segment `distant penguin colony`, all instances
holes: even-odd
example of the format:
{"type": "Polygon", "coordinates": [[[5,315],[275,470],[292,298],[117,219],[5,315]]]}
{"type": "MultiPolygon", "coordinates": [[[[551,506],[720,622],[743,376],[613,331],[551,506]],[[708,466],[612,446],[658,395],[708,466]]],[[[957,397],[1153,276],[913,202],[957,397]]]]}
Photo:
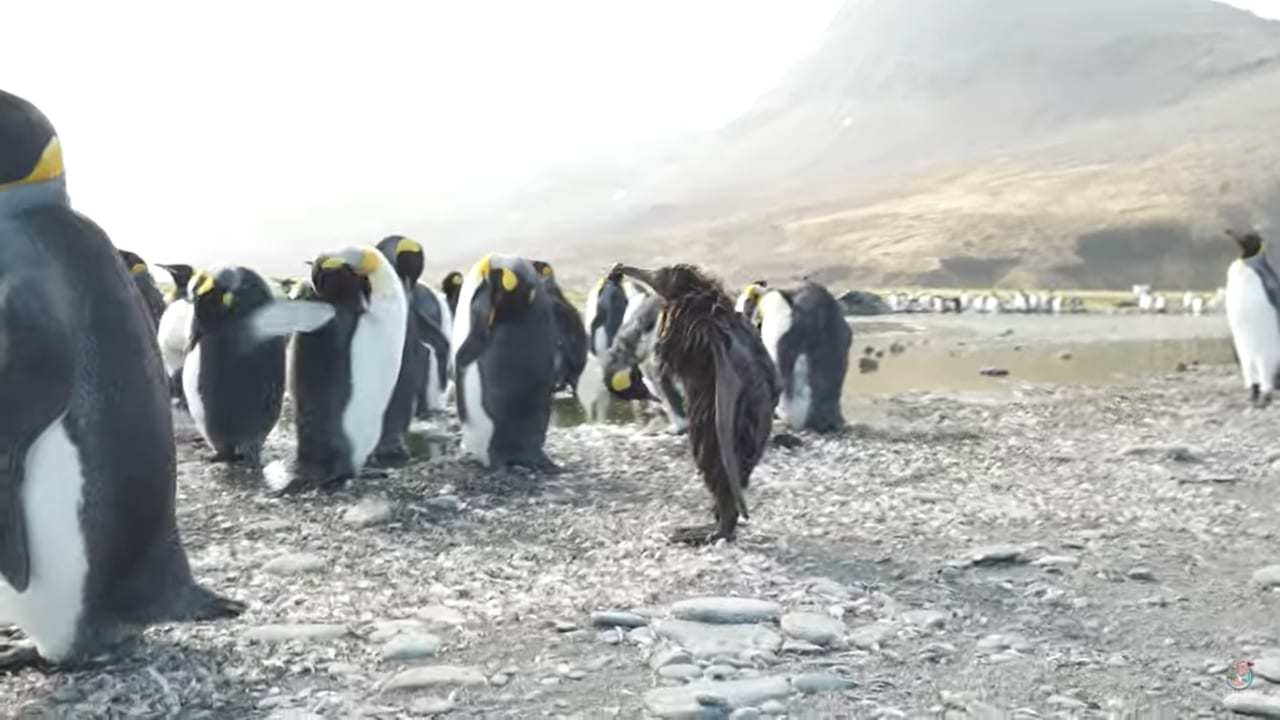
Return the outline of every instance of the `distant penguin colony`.
{"type": "Polygon", "coordinates": [[[588,341],[583,319],[577,309],[567,300],[556,279],[553,267],[548,263],[541,261],[533,261],[533,265],[551,299],[557,334],[555,391],[568,390],[575,392],[587,362],[588,341]]]}
{"type": "Polygon", "coordinates": [[[141,301],[135,276],[100,228],[68,205],[60,140],[41,112],[19,97],[0,91],[0,242],[5,254],[0,269],[0,482],[0,618],[17,625],[31,642],[0,654],[0,671],[51,663],[69,667],[108,651],[153,623],[235,617],[245,606],[211,592],[194,582],[175,518],[175,452],[172,420],[154,322],[141,301]]]}
{"type": "Polygon", "coordinates": [[[1257,408],[1269,405],[1280,371],[1280,278],[1267,260],[1261,237],[1253,232],[1243,234],[1227,231],[1240,249],[1240,257],[1229,265],[1226,288],[1226,312],[1245,387],[1249,391],[1251,401],[1257,408]]]}
{"type": "Polygon", "coordinates": [[[274,302],[270,287],[256,272],[244,267],[231,267],[209,274],[198,274],[192,282],[192,302],[194,309],[189,350],[184,364],[183,394],[195,425],[214,453],[213,460],[223,462],[244,461],[255,467],[260,466],[263,445],[281,413],[285,383],[285,338],[277,337],[261,342],[254,340],[250,319],[258,310],[274,302]]]}
{"type": "Polygon", "coordinates": [[[650,286],[666,303],[656,348],[661,368],[679,378],[688,398],[689,436],[694,459],[715,502],[716,524],[710,526],[679,529],[671,538],[677,542],[700,544],[734,538],[739,518],[749,519],[744,494],[752,471],[763,456],[771,431],[771,418],[782,392],[771,359],[754,329],[738,311],[719,284],[691,265],[676,265],[653,272],[622,265],[615,270],[650,286]]]}
{"type": "Polygon", "coordinates": [[[463,451],[489,467],[518,466],[555,471],[556,467],[543,450],[551,413],[551,398],[556,379],[556,329],[550,294],[544,288],[542,278],[527,259],[491,254],[475,264],[467,274],[459,296],[452,343],[452,363],[463,451]]]}
{"type": "Polygon", "coordinates": [[[790,428],[829,432],[838,431],[846,425],[839,405],[847,373],[852,334],[836,299],[822,286],[810,282],[793,289],[781,290],[758,283],[746,287],[737,303],[737,308],[758,328],[765,346],[780,376],[782,392],[777,414],[790,428]]]}

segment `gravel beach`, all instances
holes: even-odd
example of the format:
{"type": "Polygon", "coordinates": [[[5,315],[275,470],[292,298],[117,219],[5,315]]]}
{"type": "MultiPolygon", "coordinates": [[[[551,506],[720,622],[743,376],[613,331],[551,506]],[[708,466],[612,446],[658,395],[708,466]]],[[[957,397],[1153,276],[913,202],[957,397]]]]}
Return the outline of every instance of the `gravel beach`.
{"type": "MultiPolygon", "coordinates": [[[[276,499],[245,469],[214,465],[180,420],[179,510],[181,528],[200,580],[250,605],[247,614],[229,623],[155,627],[108,664],[51,676],[32,671],[0,678],[0,706],[20,718],[675,717],[792,718],[1228,716],[1233,708],[1280,715],[1280,643],[1277,550],[1275,410],[1250,410],[1233,367],[1205,366],[1114,386],[1016,386],[1003,398],[911,392],[883,401],[877,418],[836,437],[802,436],[803,448],[768,450],[748,493],[752,515],[736,543],[699,549],[671,546],[664,537],[673,526],[705,520],[709,502],[681,437],[624,426],[589,425],[553,429],[548,453],[567,470],[559,476],[487,471],[457,458],[456,425],[448,417],[421,426],[435,455],[380,478],[361,479],[341,493],[276,499]],[[1226,667],[1238,658],[1256,661],[1253,688],[1235,692],[1226,683],[1226,667]]],[[[283,422],[268,450],[268,461],[288,457],[290,428],[283,422]]]]}

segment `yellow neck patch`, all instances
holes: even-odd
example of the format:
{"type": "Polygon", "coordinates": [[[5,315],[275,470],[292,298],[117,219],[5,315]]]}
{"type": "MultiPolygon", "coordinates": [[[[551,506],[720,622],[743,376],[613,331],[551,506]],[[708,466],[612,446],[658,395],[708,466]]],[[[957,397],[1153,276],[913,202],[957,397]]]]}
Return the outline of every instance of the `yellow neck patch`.
{"type": "Polygon", "coordinates": [[[483,281],[489,274],[491,267],[491,255],[487,255],[475,265],[475,274],[478,280],[483,281]]]}
{"type": "Polygon", "coordinates": [[[554,272],[553,268],[549,265],[545,265],[542,269],[541,274],[546,277],[554,277],[554,272]]]}
{"type": "Polygon", "coordinates": [[[45,182],[59,177],[64,174],[63,156],[59,138],[55,136],[48,143],[42,153],[34,169],[25,178],[7,183],[0,184],[0,191],[23,185],[45,182]]]}
{"type": "Polygon", "coordinates": [[[207,275],[202,275],[202,280],[195,290],[197,296],[202,296],[208,294],[214,287],[214,277],[207,275]]]}
{"type": "Polygon", "coordinates": [[[518,286],[519,282],[517,275],[511,269],[503,268],[501,275],[501,282],[503,289],[509,292],[512,291],[518,286]]]}
{"type": "Polygon", "coordinates": [[[366,247],[362,252],[362,257],[361,262],[357,270],[360,274],[367,275],[371,275],[377,270],[379,263],[380,253],[366,247]]]}
{"type": "Polygon", "coordinates": [[[627,390],[631,385],[630,370],[620,370],[614,373],[610,381],[610,385],[614,391],[621,392],[627,390]]]}
{"type": "Polygon", "coordinates": [[[225,307],[229,308],[233,306],[235,299],[234,295],[230,292],[225,292],[222,296],[222,303],[225,307]]]}
{"type": "Polygon", "coordinates": [[[421,253],[422,249],[421,245],[415,241],[408,238],[404,238],[399,241],[396,250],[396,255],[408,252],[416,252],[421,253]]]}

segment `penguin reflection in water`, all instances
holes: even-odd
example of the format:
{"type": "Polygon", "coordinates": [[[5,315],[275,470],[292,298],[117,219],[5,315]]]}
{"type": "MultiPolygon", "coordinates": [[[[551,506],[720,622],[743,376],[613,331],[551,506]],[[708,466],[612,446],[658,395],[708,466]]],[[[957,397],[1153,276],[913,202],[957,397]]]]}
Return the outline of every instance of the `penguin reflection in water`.
{"type": "Polygon", "coordinates": [[[553,472],[558,470],[542,450],[550,421],[552,392],[556,377],[556,330],[553,317],[552,302],[531,262],[521,258],[493,254],[477,262],[465,278],[454,323],[452,362],[464,451],[492,469],[512,465],[553,472]]]}
{"type": "Polygon", "coordinates": [[[45,117],[27,101],[0,91],[0,270],[0,502],[0,618],[17,625],[31,643],[0,640],[0,671],[50,664],[74,666],[129,640],[146,624],[234,617],[245,607],[211,592],[194,581],[175,520],[175,458],[172,420],[154,328],[140,311],[136,286],[107,237],[93,222],[72,210],[67,197],[59,139],[45,117]]]}
{"type": "Polygon", "coordinates": [[[1226,287],[1226,312],[1245,386],[1250,393],[1252,403],[1257,407],[1268,406],[1280,372],[1280,278],[1267,260],[1261,237],[1255,232],[1244,234],[1226,231],[1241,249],[1241,256],[1230,264],[1226,287]]]}
{"type": "Polygon", "coordinates": [[[191,326],[190,349],[185,362],[183,378],[184,392],[192,418],[198,430],[215,453],[213,462],[244,460],[255,467],[261,466],[261,451],[266,439],[278,420],[282,405],[285,377],[285,339],[279,337],[256,343],[251,334],[249,319],[257,310],[273,302],[270,287],[262,277],[247,267],[231,267],[212,275],[202,274],[193,281],[194,320],[191,326]]]}
{"type": "Polygon", "coordinates": [[[773,411],[780,396],[779,382],[772,363],[760,339],[717,282],[690,265],[675,265],[653,272],[620,265],[616,270],[653,288],[666,302],[656,348],[661,368],[681,381],[688,401],[689,436],[694,459],[715,502],[715,526],[682,528],[672,536],[673,541],[698,544],[733,538],[739,517],[749,518],[743,492],[769,441],[773,411]]]}
{"type": "Polygon", "coordinates": [[[321,256],[312,263],[312,284],[318,301],[276,301],[265,306],[251,318],[252,335],[260,341],[297,332],[293,345],[290,386],[296,416],[297,450],[295,475],[272,488],[284,492],[298,492],[315,487],[333,491],[361,471],[380,439],[383,417],[398,379],[405,336],[407,306],[404,289],[389,261],[375,247],[356,248],[321,256]]]}
{"type": "Polygon", "coordinates": [[[739,297],[736,307],[759,330],[763,343],[778,371],[782,387],[782,394],[776,415],[794,430],[806,429],[818,432],[837,432],[845,426],[840,404],[848,363],[852,334],[838,302],[824,287],[808,281],[795,289],[770,288],[762,280],[748,286],[739,297]]]}

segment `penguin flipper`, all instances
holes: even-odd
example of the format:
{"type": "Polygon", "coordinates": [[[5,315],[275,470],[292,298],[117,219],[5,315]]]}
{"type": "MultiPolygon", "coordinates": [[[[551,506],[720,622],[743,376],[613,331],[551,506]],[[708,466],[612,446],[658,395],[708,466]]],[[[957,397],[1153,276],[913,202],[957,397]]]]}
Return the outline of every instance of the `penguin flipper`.
{"type": "Polygon", "coordinates": [[[742,490],[744,483],[741,463],[737,451],[737,405],[744,386],[743,381],[733,364],[731,337],[722,342],[710,342],[714,358],[716,374],[715,401],[715,415],[716,433],[721,459],[737,509],[743,518],[750,519],[742,490]]]}
{"type": "Polygon", "coordinates": [[[287,301],[277,300],[265,305],[256,311],[247,319],[251,346],[275,338],[284,337],[296,332],[311,332],[332,321],[336,314],[335,308],[328,303],[315,301],[291,300],[287,301]]]}
{"type": "Polygon", "coordinates": [[[65,412],[70,402],[74,369],[72,349],[74,345],[58,312],[63,305],[36,281],[8,284],[0,272],[0,345],[0,414],[0,575],[19,593],[29,586],[31,571],[26,522],[22,499],[25,461],[30,448],[37,438],[65,412]]]}

